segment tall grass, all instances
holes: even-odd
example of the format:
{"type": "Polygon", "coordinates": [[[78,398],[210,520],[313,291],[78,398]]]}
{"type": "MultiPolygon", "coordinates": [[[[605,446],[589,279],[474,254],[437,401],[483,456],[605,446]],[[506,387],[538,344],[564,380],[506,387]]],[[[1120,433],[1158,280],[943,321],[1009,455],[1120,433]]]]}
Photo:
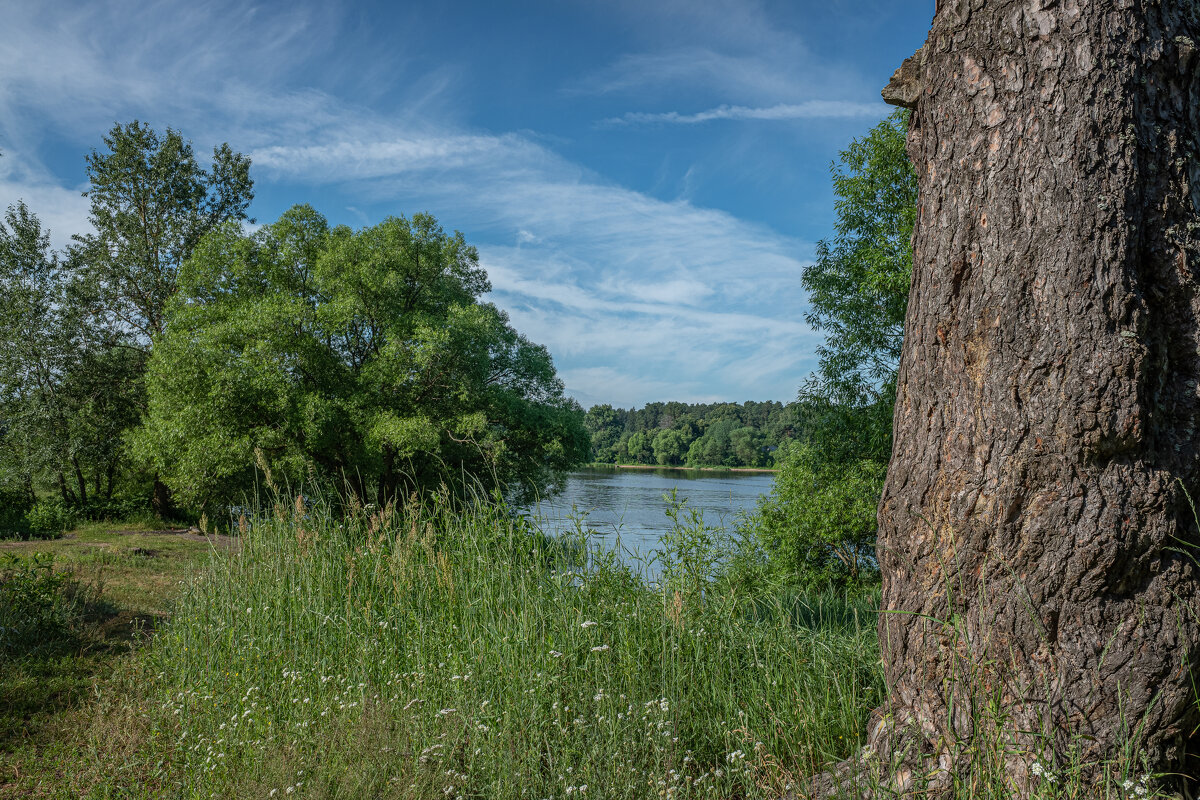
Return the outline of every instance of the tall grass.
{"type": "MultiPolygon", "coordinates": [[[[884,700],[875,627],[878,594],[798,594],[710,579],[720,556],[702,519],[675,506],[660,585],[651,586],[612,555],[590,549],[580,524],[574,536],[552,540],[496,503],[480,502],[465,508],[443,496],[382,509],[353,508],[335,518],[295,498],[240,526],[242,548],[232,555],[214,553],[205,571],[185,589],[174,618],[149,651],[150,695],[158,702],[148,721],[157,793],[201,797],[422,798],[746,798],[792,796],[833,762],[860,763],[861,772],[832,772],[847,796],[891,796],[895,767],[852,758],[864,742],[869,713],[884,700]]],[[[1132,753],[1100,770],[1106,777],[1097,785],[1087,764],[1040,762],[1040,753],[1026,753],[1030,797],[1139,799],[1163,795],[1132,753]]],[[[980,701],[976,730],[998,732],[955,745],[956,768],[945,794],[965,798],[1002,798],[1017,792],[1013,752],[1004,740],[1003,709],[980,701]]]]}
{"type": "MultiPolygon", "coordinates": [[[[435,498],[397,508],[358,509],[337,521],[295,501],[243,526],[241,554],[214,557],[206,573],[186,590],[171,626],[160,634],[150,656],[161,703],[153,736],[185,795],[217,796],[565,798],[775,797],[836,759],[847,757],[863,737],[867,714],[882,698],[874,620],[875,597],[743,597],[734,589],[680,579],[653,590],[611,557],[590,553],[581,541],[552,541],[495,505],[480,503],[465,510],[435,498]]],[[[696,574],[681,562],[679,576],[696,574]]]]}

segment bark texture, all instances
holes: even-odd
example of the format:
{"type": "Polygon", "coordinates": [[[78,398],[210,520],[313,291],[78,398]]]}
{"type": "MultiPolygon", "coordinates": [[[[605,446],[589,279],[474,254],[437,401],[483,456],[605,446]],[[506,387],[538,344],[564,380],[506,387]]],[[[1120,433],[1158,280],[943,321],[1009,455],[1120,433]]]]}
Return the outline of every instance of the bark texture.
{"type": "Polygon", "coordinates": [[[967,750],[995,747],[1021,794],[1036,784],[1033,761],[1054,769],[1075,750],[1089,763],[1144,751],[1150,770],[1197,773],[1200,667],[1200,533],[1185,491],[1200,501],[1200,8],[1199,0],[941,0],[926,46],[898,72],[884,98],[914,109],[908,147],[921,182],[913,277],[895,415],[895,447],[879,513],[878,553],[884,578],[880,635],[891,702],[875,725],[870,747],[911,764],[892,777],[907,790],[934,766],[933,788],[945,785],[967,750]]]}

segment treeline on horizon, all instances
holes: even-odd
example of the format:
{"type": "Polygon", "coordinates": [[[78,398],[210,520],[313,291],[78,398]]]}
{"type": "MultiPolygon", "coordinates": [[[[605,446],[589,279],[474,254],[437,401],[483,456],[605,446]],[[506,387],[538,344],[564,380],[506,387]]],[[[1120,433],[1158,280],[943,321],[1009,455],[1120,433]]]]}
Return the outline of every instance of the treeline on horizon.
{"type": "Polygon", "coordinates": [[[615,408],[607,404],[595,405],[588,410],[584,424],[591,436],[591,450],[593,463],[700,467],[773,468],[782,463],[791,443],[802,438],[804,411],[802,402],[748,401],[741,404],[729,402],[711,403],[655,402],[638,409],[615,408]]]}

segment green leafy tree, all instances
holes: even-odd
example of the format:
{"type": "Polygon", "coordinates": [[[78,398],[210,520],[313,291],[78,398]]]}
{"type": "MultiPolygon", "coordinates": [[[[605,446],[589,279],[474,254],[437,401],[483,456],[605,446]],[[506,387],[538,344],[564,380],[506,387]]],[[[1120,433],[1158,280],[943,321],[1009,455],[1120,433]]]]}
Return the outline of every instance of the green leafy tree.
{"type": "Polygon", "coordinates": [[[389,219],[361,231],[332,227],[311,207],[297,206],[251,237],[229,223],[206,236],[179,272],[179,292],[169,301],[165,333],[158,339],[149,368],[149,415],[135,442],[180,498],[195,507],[228,504],[252,488],[256,458],[278,481],[302,482],[314,475],[382,503],[408,491],[481,482],[485,488],[503,487],[519,502],[553,489],[567,469],[587,459],[589,442],[581,408],[565,396],[548,352],[513,330],[503,312],[477,298],[490,288],[474,249],[459,234],[447,235],[430,215],[389,219]]]}
{"type": "Polygon", "coordinates": [[[136,120],[128,125],[115,125],[104,139],[105,151],[94,150],[87,158],[89,218],[95,232],[77,237],[74,255],[112,323],[134,333],[145,346],[165,331],[165,305],[176,289],[176,277],[180,266],[207,232],[231,220],[244,220],[253,195],[249,158],[233,151],[227,143],[214,148],[211,166],[206,170],[197,162],[191,143],[169,127],[163,135],[136,120]]]}
{"type": "Polygon", "coordinates": [[[689,444],[680,430],[674,429],[665,429],[654,436],[652,448],[654,453],[655,461],[660,465],[679,465],[687,452],[689,444]]]}
{"type": "MultiPolygon", "coordinates": [[[[224,144],[214,148],[208,169],[198,163],[191,144],[170,127],[163,134],[136,120],[128,125],[115,125],[103,139],[104,147],[87,156],[91,233],[77,236],[69,255],[76,278],[78,299],[91,309],[94,319],[107,330],[107,338],[119,347],[142,349],[142,365],[155,340],[165,332],[167,303],[176,290],[177,272],[205,234],[230,221],[242,222],[253,196],[249,159],[224,144]]],[[[140,413],[145,410],[144,369],[136,369],[136,354],[112,353],[107,363],[123,367],[112,373],[106,396],[127,401],[140,413]]],[[[153,505],[160,516],[173,514],[172,501],[164,483],[153,477],[153,505]]],[[[118,413],[111,421],[122,420],[128,430],[135,422],[118,413]]]]}
{"type": "Polygon", "coordinates": [[[60,263],[39,221],[22,202],[9,208],[0,229],[0,434],[8,486],[20,489],[31,505],[35,500],[34,479],[44,468],[57,466],[55,454],[62,450],[66,437],[67,421],[58,395],[72,355],[71,341],[57,319],[64,309],[60,263]]]}
{"type": "Polygon", "coordinates": [[[123,453],[121,433],[137,421],[136,405],[125,389],[135,387],[144,363],[140,352],[117,348],[107,332],[91,324],[92,317],[70,273],[53,250],[36,216],[23,203],[10,207],[0,228],[0,460],[11,484],[19,485],[30,502],[36,499],[35,483],[52,482],[66,503],[87,504],[90,499],[111,497],[123,453]]]}
{"type": "Polygon", "coordinates": [[[886,463],[891,451],[891,416],[912,264],[911,238],[916,215],[917,181],[905,149],[908,111],[900,110],[852,143],[832,170],[837,214],[834,237],[819,244],[816,263],[806,268],[801,282],[810,294],[811,310],[806,320],[816,329],[825,332],[817,374],[802,391],[800,407],[806,433],[822,457],[834,463],[847,463],[865,458],[886,463]]]}
{"type": "Polygon", "coordinates": [[[765,459],[765,439],[759,431],[747,424],[734,429],[730,434],[730,455],[733,462],[732,466],[738,466],[757,467],[762,466],[765,459]]]}
{"type": "Polygon", "coordinates": [[[596,462],[613,463],[618,460],[618,449],[624,426],[623,414],[608,404],[598,404],[589,409],[585,417],[585,426],[590,434],[592,446],[592,457],[596,462]]]}
{"type": "Polygon", "coordinates": [[[732,446],[731,435],[740,425],[735,417],[724,415],[708,426],[702,436],[691,443],[686,459],[689,466],[713,466],[732,465],[732,446]]]}
{"type": "Polygon", "coordinates": [[[819,243],[816,262],[804,271],[802,281],[810,296],[809,324],[826,334],[816,375],[802,388],[796,410],[805,446],[784,449],[775,486],[750,523],[751,539],[773,568],[805,582],[840,576],[856,579],[871,575],[870,549],[875,537],[875,513],[892,444],[891,428],[897,372],[912,266],[911,238],[916,215],[917,181],[905,150],[908,111],[897,112],[850,145],[833,169],[837,218],[834,237],[819,243]]]}
{"type": "Polygon", "coordinates": [[[625,450],[630,461],[637,464],[654,464],[653,437],[642,430],[629,435],[624,442],[625,450]]]}
{"type": "Polygon", "coordinates": [[[856,583],[875,578],[878,572],[874,554],[874,543],[877,530],[876,511],[886,466],[875,460],[865,459],[839,464],[832,463],[812,445],[799,445],[790,450],[771,494],[761,500],[756,517],[752,522],[752,546],[759,548],[772,571],[811,586],[833,583],[856,583]]]}
{"type": "Polygon", "coordinates": [[[818,347],[819,367],[815,381],[806,392],[842,405],[861,405],[892,400],[912,269],[911,239],[916,215],[917,181],[905,149],[908,112],[901,109],[850,145],[832,170],[837,219],[834,236],[818,244],[816,261],[804,270],[801,282],[809,294],[811,310],[805,318],[814,329],[825,332],[825,342],[818,347]]]}

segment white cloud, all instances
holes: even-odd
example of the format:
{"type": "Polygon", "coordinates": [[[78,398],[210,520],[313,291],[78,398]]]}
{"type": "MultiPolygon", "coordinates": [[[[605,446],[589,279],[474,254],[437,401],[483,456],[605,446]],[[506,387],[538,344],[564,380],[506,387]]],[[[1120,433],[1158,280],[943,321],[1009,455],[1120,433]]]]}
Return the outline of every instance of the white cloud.
{"type": "Polygon", "coordinates": [[[714,392],[699,381],[684,383],[627,374],[611,367],[592,367],[562,370],[560,374],[571,388],[573,395],[586,407],[598,404],[609,404],[621,407],[641,406],[648,402],[675,400],[683,402],[704,403],[718,402],[729,398],[714,392]]]}
{"type": "MultiPolygon", "coordinates": [[[[512,135],[502,137],[451,133],[441,134],[424,134],[415,131],[391,130],[392,139],[369,141],[336,138],[306,145],[272,145],[251,150],[252,161],[257,167],[318,182],[337,181],[393,175],[425,170],[447,171],[480,166],[498,166],[535,147],[512,135]]],[[[345,135],[349,131],[339,130],[333,136],[345,135]]]]}
{"type": "Polygon", "coordinates": [[[649,94],[655,96],[684,89],[701,89],[707,94],[719,97],[745,99],[761,102],[784,98],[798,100],[811,95],[821,84],[805,74],[791,69],[780,69],[779,60],[763,54],[735,54],[716,52],[706,48],[684,48],[671,50],[622,55],[606,68],[582,80],[572,91],[594,94],[649,94]]]}
{"type": "Polygon", "coordinates": [[[53,2],[3,4],[4,32],[0,34],[0,128],[10,142],[32,139],[48,120],[68,129],[110,127],[116,117],[168,115],[172,124],[179,124],[179,116],[199,117],[211,98],[233,85],[230,75],[247,76],[262,93],[301,58],[320,48],[321,34],[329,31],[332,19],[318,6],[291,6],[286,14],[268,14],[253,6],[229,2],[140,2],[114,0],[85,4],[53,2]]]}
{"type": "MultiPolygon", "coordinates": [[[[401,210],[436,209],[446,227],[466,230],[494,284],[493,301],[510,311],[515,326],[554,353],[569,390],[585,402],[642,403],[650,399],[790,398],[809,368],[816,338],[802,321],[806,300],[798,281],[813,246],[751,222],[683,200],[667,201],[606,181],[526,134],[472,131],[419,113],[429,93],[396,114],[380,114],[285,79],[306,48],[317,47],[322,18],[311,9],[297,9],[289,19],[270,20],[240,6],[200,4],[174,21],[166,3],[150,3],[146,12],[158,37],[148,49],[134,46],[139,30],[121,31],[116,12],[133,6],[112,3],[56,24],[51,13],[22,12],[0,41],[0,150],[0,199],[24,197],[54,231],[56,243],[85,228],[87,204],[77,188],[56,185],[32,157],[42,127],[49,125],[94,144],[116,115],[171,122],[199,141],[228,141],[251,154],[259,187],[299,186],[340,196],[336,205],[363,221],[401,210]],[[222,40],[226,12],[263,37],[260,50],[245,31],[222,40]],[[254,82],[225,80],[231,65],[254,82]]],[[[659,72],[733,69],[732,87],[761,79],[765,62],[716,55],[690,65],[666,56],[658,62],[659,72]]],[[[728,117],[769,118],[770,108],[736,107],[721,112],[728,117]]],[[[813,103],[805,113],[850,113],[847,106],[813,103]]]]}
{"type": "Polygon", "coordinates": [[[61,250],[71,243],[71,235],[87,230],[89,201],[82,196],[83,186],[73,188],[58,186],[44,178],[32,179],[28,176],[15,176],[4,169],[13,154],[6,153],[0,160],[0,215],[10,206],[23,202],[38,216],[44,230],[50,233],[52,247],[61,250]]]}
{"type": "Polygon", "coordinates": [[[778,104],[767,107],[753,107],[724,105],[692,114],[685,114],[674,111],[654,113],[630,112],[620,117],[604,120],[609,124],[669,123],[678,124],[695,124],[718,120],[763,120],[774,121],[825,118],[878,118],[887,114],[888,108],[882,103],[813,100],[795,104],[778,104]]]}

